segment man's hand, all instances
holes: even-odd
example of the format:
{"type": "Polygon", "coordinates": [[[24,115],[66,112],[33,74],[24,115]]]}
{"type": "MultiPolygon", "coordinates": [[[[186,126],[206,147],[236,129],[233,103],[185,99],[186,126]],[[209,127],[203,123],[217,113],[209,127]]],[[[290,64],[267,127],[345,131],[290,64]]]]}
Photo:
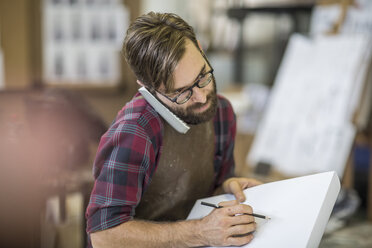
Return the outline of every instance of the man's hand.
{"type": "Polygon", "coordinates": [[[254,238],[252,233],[256,228],[256,224],[254,221],[254,217],[249,215],[243,215],[246,214],[252,214],[252,209],[249,205],[239,204],[235,201],[221,202],[219,205],[223,207],[214,210],[200,221],[199,230],[200,236],[204,241],[203,243],[208,246],[240,246],[248,243],[254,238]]]}
{"type": "Polygon", "coordinates": [[[233,177],[228,179],[224,182],[222,186],[225,193],[233,193],[236,198],[238,202],[243,202],[246,200],[243,191],[244,189],[262,184],[260,181],[250,178],[237,177],[233,177]]]}
{"type": "Polygon", "coordinates": [[[253,216],[244,214],[252,214],[252,209],[249,205],[238,204],[236,200],[232,201],[224,202],[218,204],[224,208],[215,209],[208,215],[201,219],[171,222],[158,222],[135,220],[131,220],[114,227],[104,230],[95,232],[90,234],[93,247],[98,248],[160,248],[181,247],[222,246],[240,246],[249,243],[253,238],[253,233],[257,227],[253,216]]]}

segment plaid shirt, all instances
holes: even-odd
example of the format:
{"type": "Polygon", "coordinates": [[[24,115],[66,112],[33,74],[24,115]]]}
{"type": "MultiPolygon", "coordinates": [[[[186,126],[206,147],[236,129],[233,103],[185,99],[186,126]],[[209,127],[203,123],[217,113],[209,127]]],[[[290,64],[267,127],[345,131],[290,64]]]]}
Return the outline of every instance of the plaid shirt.
{"type": "MultiPolygon", "coordinates": [[[[138,92],[137,95],[120,110],[115,120],[108,130],[101,138],[93,168],[95,182],[86,213],[88,233],[109,228],[133,219],[136,207],[139,203],[144,192],[149,184],[158,164],[162,149],[163,124],[158,114],[144,99],[138,92]]],[[[215,188],[221,185],[225,179],[233,175],[234,165],[233,151],[236,128],[235,115],[229,102],[223,96],[218,96],[218,110],[214,118],[215,140],[215,155],[214,160],[215,182],[215,188]]]]}

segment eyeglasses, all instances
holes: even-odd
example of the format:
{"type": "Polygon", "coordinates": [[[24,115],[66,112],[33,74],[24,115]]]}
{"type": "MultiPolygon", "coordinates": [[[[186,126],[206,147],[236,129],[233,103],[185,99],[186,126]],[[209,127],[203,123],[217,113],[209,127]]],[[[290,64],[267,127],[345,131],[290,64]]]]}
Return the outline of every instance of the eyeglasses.
{"type": "Polygon", "coordinates": [[[193,89],[194,87],[203,88],[207,86],[213,79],[213,74],[214,70],[212,68],[211,70],[199,76],[199,77],[192,86],[189,87],[183,91],[173,98],[170,97],[158,91],[157,92],[165,97],[169,100],[175,103],[179,104],[183,104],[187,102],[191,97],[193,93],[193,89]]]}

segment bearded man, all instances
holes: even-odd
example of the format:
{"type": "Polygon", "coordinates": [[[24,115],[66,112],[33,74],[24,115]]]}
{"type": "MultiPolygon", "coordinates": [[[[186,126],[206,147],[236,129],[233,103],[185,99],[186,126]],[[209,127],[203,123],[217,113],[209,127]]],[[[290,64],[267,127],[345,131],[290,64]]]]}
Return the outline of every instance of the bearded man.
{"type": "Polygon", "coordinates": [[[137,78],[137,83],[145,88],[163,105],[191,127],[186,134],[179,133],[161,117],[139,92],[123,107],[110,127],[101,139],[94,165],[95,182],[87,212],[87,231],[89,235],[89,246],[98,247],[183,247],[244,245],[251,242],[256,225],[252,216],[252,207],[239,203],[246,200],[242,190],[258,184],[254,179],[233,177],[234,167],[233,149],[236,130],[235,116],[231,105],[228,100],[217,94],[213,68],[199,45],[192,27],[177,15],[150,12],[137,18],[129,27],[123,46],[123,52],[127,61],[137,78]],[[208,216],[197,220],[184,220],[197,199],[213,195],[217,190],[235,195],[236,201],[220,203],[224,207],[213,210],[208,216]]]}

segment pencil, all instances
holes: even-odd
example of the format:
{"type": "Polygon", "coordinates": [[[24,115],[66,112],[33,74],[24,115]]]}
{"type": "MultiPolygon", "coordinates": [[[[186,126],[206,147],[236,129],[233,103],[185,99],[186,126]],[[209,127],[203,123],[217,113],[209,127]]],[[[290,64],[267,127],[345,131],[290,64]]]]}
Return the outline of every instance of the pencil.
{"type": "MultiPolygon", "coordinates": [[[[202,201],[201,204],[202,205],[211,207],[216,208],[222,208],[222,206],[219,206],[211,203],[205,202],[202,201]]],[[[246,215],[250,215],[258,218],[267,219],[272,219],[268,217],[263,215],[254,213],[250,214],[245,213],[246,215]]]]}

